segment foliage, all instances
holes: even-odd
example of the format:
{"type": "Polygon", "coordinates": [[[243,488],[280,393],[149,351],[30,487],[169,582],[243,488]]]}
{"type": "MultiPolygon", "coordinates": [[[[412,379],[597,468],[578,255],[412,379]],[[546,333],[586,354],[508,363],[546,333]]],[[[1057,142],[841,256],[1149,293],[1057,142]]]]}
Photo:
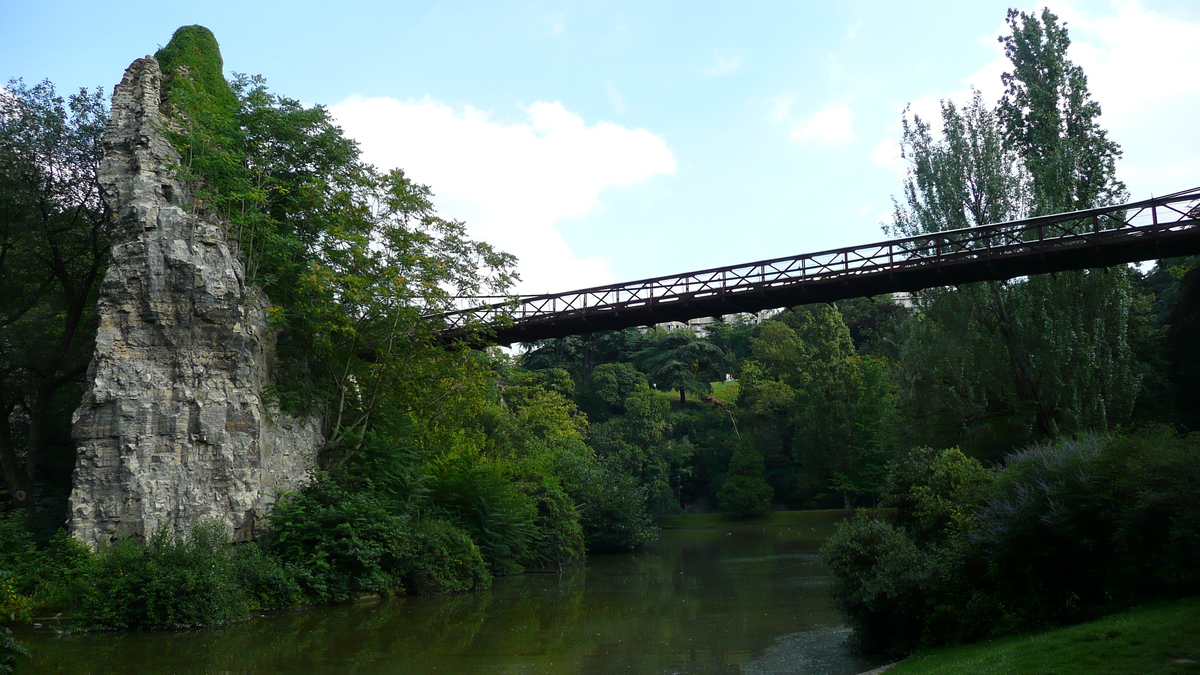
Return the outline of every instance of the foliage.
{"type": "Polygon", "coordinates": [[[869,651],[888,653],[902,652],[921,643],[925,627],[922,621],[927,615],[926,589],[934,572],[934,561],[901,529],[884,520],[861,514],[842,524],[823,546],[821,555],[834,578],[834,595],[837,606],[854,630],[857,643],[869,651]]]}
{"type": "Polygon", "coordinates": [[[569,493],[579,505],[580,521],[584,533],[587,552],[606,553],[629,551],[656,540],[659,532],[650,514],[648,489],[631,475],[623,472],[604,461],[578,461],[562,468],[569,493]]]}
{"type": "Polygon", "coordinates": [[[435,519],[418,519],[399,511],[366,480],[350,486],[327,475],[280,500],[271,515],[274,533],[270,546],[271,552],[295,568],[306,596],[321,602],[345,600],[368,594],[411,592],[440,593],[488,586],[492,578],[475,543],[460,529],[435,519]]]}
{"type": "Polygon", "coordinates": [[[101,201],[97,175],[100,156],[100,139],[107,115],[101,91],[82,90],[64,100],[48,80],[31,87],[16,79],[0,90],[0,471],[11,504],[32,511],[33,483],[49,468],[48,479],[59,485],[67,485],[74,460],[69,418],[81,394],[83,377],[92,354],[96,323],[95,302],[107,259],[109,214],[101,201]]]}
{"type": "Polygon", "coordinates": [[[847,325],[856,351],[860,354],[881,357],[893,362],[898,361],[901,347],[901,328],[905,320],[913,314],[913,310],[901,304],[891,296],[880,298],[857,298],[839,301],[837,305],[847,325]]]}
{"type": "Polygon", "coordinates": [[[919,449],[891,466],[886,497],[896,511],[890,521],[858,521],[841,529],[822,551],[835,575],[837,599],[866,649],[894,653],[1082,620],[1119,607],[1160,597],[1176,597],[1200,591],[1194,559],[1200,552],[1200,510],[1195,506],[1200,483],[1200,436],[1181,437],[1166,429],[1150,429],[1134,435],[1111,438],[1085,437],[1037,446],[1009,456],[1004,466],[992,473],[958,451],[919,449]],[[907,619],[893,621],[897,602],[907,619]]]}
{"type": "Polygon", "coordinates": [[[655,328],[644,336],[644,347],[635,355],[635,359],[652,384],[664,390],[678,390],[681,403],[686,401],[686,392],[701,395],[711,393],[710,381],[722,380],[729,369],[728,355],[713,342],[699,338],[690,330],[667,331],[655,328]]]}
{"type": "Polygon", "coordinates": [[[994,477],[978,460],[968,457],[956,448],[939,451],[926,447],[914,449],[889,464],[886,485],[883,495],[884,503],[895,510],[893,520],[902,526],[922,543],[943,542],[948,531],[963,531],[970,525],[973,515],[972,506],[981,504],[994,477]]]}
{"type": "Polygon", "coordinates": [[[888,362],[881,358],[857,355],[841,314],[833,306],[799,307],[764,325],[758,337],[752,340],[753,359],[743,364],[739,400],[746,425],[765,457],[770,452],[795,477],[793,485],[776,485],[778,494],[794,501],[831,489],[842,492],[848,510],[856,496],[877,494],[882,482],[880,472],[890,450],[886,436],[891,421],[893,404],[888,362]]]}
{"type": "Polygon", "coordinates": [[[431,500],[452,517],[461,522],[477,543],[494,574],[501,575],[520,573],[530,554],[529,536],[531,524],[537,512],[537,507],[530,498],[515,487],[497,465],[484,462],[475,457],[461,456],[443,460],[433,467],[431,486],[431,500]]]}
{"type": "Polygon", "coordinates": [[[198,526],[186,540],[174,540],[169,528],[161,528],[143,546],[132,540],[124,540],[83,560],[70,584],[72,599],[71,621],[78,627],[88,629],[180,628],[227,623],[242,619],[250,608],[246,595],[237,582],[228,540],[221,526],[198,526]]]}
{"type": "MultiPolygon", "coordinates": [[[[923,292],[920,299],[926,310],[906,321],[899,358],[902,370],[900,400],[912,444],[957,445],[978,456],[995,459],[1014,448],[1066,434],[1113,429],[1129,422],[1145,370],[1130,345],[1146,320],[1146,304],[1136,295],[1134,271],[1121,267],[1103,272],[1090,270],[923,292]]],[[[928,123],[918,117],[904,120],[903,149],[911,164],[904,186],[904,204],[897,203],[892,228],[895,234],[914,235],[1112,203],[1125,197],[1124,187],[1115,177],[1115,160],[1121,153],[1097,124],[1100,108],[1090,97],[1082,71],[1065,59],[1068,37],[1053,14],[1045,10],[1040,18],[1010,11],[1010,34],[1002,39],[1013,69],[1003,77],[1007,93],[995,112],[977,94],[965,109],[943,101],[941,138],[935,138],[928,123]]]]}
{"type": "Polygon", "coordinates": [[[1091,99],[1084,71],[1065,57],[1070,41],[1066,28],[1049,9],[1043,9],[1039,18],[1010,8],[1005,20],[1011,34],[1000,38],[1013,69],[1000,77],[1006,89],[997,111],[1003,123],[1006,145],[1020,155],[1029,173],[1031,200],[1034,214],[1069,212],[1123,202],[1127,197],[1124,185],[1115,179],[1115,162],[1122,152],[1096,120],[1102,114],[1099,104],[1091,99]]]}
{"type": "Polygon", "coordinates": [[[0,675],[10,675],[16,672],[16,658],[19,656],[29,656],[29,651],[23,645],[13,638],[11,630],[6,627],[0,627],[0,675]]]}
{"type": "Polygon", "coordinates": [[[764,479],[765,470],[761,453],[749,445],[743,445],[736,450],[731,458],[727,477],[717,497],[722,512],[744,517],[759,516],[769,510],[774,490],[764,479]]]}

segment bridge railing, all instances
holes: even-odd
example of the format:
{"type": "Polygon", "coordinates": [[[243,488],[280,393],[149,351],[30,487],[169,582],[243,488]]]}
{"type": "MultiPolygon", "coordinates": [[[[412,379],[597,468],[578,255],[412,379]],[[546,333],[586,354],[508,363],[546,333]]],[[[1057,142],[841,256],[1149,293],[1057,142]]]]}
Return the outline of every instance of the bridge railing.
{"type": "Polygon", "coordinates": [[[1138,202],[933,233],[851,247],[830,250],[557,293],[515,297],[508,301],[471,307],[430,317],[445,322],[446,331],[461,331],[472,326],[520,324],[662,306],[716,296],[734,297],[738,294],[841,277],[886,273],[915,267],[992,259],[1094,244],[1116,237],[1125,238],[1144,236],[1182,228],[1195,228],[1200,217],[1200,188],[1138,202]]]}

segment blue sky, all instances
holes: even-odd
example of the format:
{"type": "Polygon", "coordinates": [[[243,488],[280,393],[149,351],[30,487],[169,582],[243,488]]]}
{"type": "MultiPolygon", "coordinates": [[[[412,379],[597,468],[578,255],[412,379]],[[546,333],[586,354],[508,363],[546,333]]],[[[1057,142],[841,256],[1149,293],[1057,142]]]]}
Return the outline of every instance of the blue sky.
{"type": "MultiPolygon", "coordinates": [[[[467,221],[474,233],[520,256],[524,292],[556,290],[741,262],[878,240],[903,174],[896,143],[902,107],[935,114],[940,97],[964,98],[972,83],[994,101],[1003,65],[997,42],[1009,2],[484,2],[345,2],[334,3],[7,2],[0,6],[0,76],[53,80],[61,90],[116,83],[131,60],[157,50],[179,25],[199,23],[213,29],[222,46],[227,72],[259,73],[281,94],[330,106],[371,162],[398,167],[433,188],[441,213],[467,221]]],[[[1050,4],[1072,30],[1072,58],[1085,68],[1113,139],[1126,150],[1119,170],[1136,198],[1200,186],[1200,39],[1200,4],[1191,0],[1081,1],[1050,4]]]]}

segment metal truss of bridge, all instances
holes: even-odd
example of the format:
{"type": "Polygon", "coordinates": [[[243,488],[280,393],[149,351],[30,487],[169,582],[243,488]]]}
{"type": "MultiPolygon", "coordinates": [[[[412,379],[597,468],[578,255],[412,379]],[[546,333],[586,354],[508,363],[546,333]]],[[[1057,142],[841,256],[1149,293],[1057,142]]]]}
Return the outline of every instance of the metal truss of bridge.
{"type": "Polygon", "coordinates": [[[467,340],[472,343],[509,344],[639,326],[899,292],[913,292],[927,288],[1121,264],[1200,253],[1200,188],[1162,197],[1120,205],[928,234],[863,245],[551,294],[526,296],[431,317],[445,322],[442,338],[447,341],[467,340]]]}

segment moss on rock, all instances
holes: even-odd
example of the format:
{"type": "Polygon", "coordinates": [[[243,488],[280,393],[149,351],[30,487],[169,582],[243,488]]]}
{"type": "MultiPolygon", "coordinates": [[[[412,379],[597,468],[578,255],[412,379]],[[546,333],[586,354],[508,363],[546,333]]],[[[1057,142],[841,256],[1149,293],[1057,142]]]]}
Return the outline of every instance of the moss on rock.
{"type": "Polygon", "coordinates": [[[200,25],[191,25],[178,28],[168,44],[157,52],[155,56],[166,79],[164,86],[164,94],[168,101],[187,116],[216,114],[232,116],[238,107],[238,99],[223,74],[223,61],[218,43],[212,31],[200,25]]]}

